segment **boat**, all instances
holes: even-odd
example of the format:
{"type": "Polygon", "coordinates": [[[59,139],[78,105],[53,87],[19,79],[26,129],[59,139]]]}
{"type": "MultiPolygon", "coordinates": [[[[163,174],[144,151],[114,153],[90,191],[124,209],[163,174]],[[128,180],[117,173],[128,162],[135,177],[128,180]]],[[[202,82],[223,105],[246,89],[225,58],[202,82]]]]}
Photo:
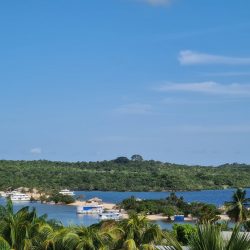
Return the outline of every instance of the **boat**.
{"type": "Polygon", "coordinates": [[[78,206],[77,209],[77,213],[80,214],[101,214],[103,211],[103,205],[98,205],[88,204],[90,205],[78,206]]]}
{"type": "Polygon", "coordinates": [[[6,197],[6,193],[2,191],[0,193],[0,197],[6,197]]]}
{"type": "Polygon", "coordinates": [[[74,192],[67,189],[64,189],[59,192],[59,193],[63,195],[75,196],[73,195],[75,195],[74,192]]]}
{"type": "Polygon", "coordinates": [[[10,191],[4,192],[2,193],[2,197],[7,198],[11,197],[11,196],[19,193],[21,193],[15,190],[14,191],[10,191]]]}
{"type": "Polygon", "coordinates": [[[31,198],[29,195],[22,193],[14,192],[16,193],[13,193],[9,196],[12,201],[30,201],[30,197],[31,198]]]}
{"type": "Polygon", "coordinates": [[[99,214],[99,219],[102,220],[118,220],[122,219],[122,215],[118,212],[112,211],[114,212],[106,212],[99,214]]]}

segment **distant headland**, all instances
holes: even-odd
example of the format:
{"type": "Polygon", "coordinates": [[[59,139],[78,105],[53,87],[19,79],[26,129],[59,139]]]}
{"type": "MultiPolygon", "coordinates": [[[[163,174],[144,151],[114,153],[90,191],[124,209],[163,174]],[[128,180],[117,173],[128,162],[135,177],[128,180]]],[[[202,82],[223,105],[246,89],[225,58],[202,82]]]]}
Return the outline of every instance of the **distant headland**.
{"type": "Polygon", "coordinates": [[[245,188],[250,186],[250,165],[237,163],[220,165],[216,167],[210,166],[196,166],[167,163],[151,160],[145,160],[139,155],[134,155],[129,159],[126,157],[119,157],[113,160],[108,161],[86,162],[65,162],[41,160],[33,161],[22,161],[0,160],[0,189],[16,188],[22,186],[30,188],[36,188],[47,192],[47,190],[59,190],[64,188],[68,188],[74,190],[91,190],[114,191],[165,191],[217,189],[221,189],[237,187],[245,188]]]}

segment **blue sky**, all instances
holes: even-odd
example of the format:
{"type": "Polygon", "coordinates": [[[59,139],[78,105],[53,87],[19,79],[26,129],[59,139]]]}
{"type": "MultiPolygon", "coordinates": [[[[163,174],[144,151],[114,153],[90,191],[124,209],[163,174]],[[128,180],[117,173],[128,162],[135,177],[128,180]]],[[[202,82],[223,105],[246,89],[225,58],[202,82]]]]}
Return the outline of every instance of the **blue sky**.
{"type": "Polygon", "coordinates": [[[250,1],[220,0],[93,0],[67,0],[19,1],[1,1],[0,9],[0,159],[41,159],[75,161],[85,161],[108,160],[122,155],[130,157],[133,153],[140,153],[144,158],[179,163],[215,165],[228,162],[241,162],[250,163],[250,19],[249,13],[250,1]]]}

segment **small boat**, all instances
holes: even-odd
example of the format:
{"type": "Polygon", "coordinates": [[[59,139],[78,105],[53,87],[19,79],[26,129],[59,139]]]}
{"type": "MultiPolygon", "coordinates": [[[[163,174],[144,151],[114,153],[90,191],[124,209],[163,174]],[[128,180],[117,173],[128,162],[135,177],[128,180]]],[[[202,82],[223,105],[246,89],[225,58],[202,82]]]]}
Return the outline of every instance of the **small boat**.
{"type": "Polygon", "coordinates": [[[99,219],[102,220],[118,220],[122,219],[122,217],[120,213],[118,212],[103,212],[105,213],[101,213],[99,216],[99,219]]]}
{"type": "Polygon", "coordinates": [[[9,198],[14,195],[21,193],[15,190],[13,191],[8,191],[2,194],[2,197],[9,198]]]}
{"type": "Polygon", "coordinates": [[[67,189],[64,189],[62,190],[58,193],[65,195],[74,196],[75,195],[74,192],[67,189]]]}
{"type": "Polygon", "coordinates": [[[2,191],[0,193],[0,197],[6,197],[6,193],[2,191]]]}
{"type": "Polygon", "coordinates": [[[30,201],[30,197],[31,198],[29,195],[22,193],[14,192],[16,193],[13,193],[9,196],[12,201],[30,201]]]}
{"type": "Polygon", "coordinates": [[[77,209],[77,213],[80,214],[101,214],[103,211],[103,206],[101,205],[85,205],[83,206],[78,206],[77,209]]]}

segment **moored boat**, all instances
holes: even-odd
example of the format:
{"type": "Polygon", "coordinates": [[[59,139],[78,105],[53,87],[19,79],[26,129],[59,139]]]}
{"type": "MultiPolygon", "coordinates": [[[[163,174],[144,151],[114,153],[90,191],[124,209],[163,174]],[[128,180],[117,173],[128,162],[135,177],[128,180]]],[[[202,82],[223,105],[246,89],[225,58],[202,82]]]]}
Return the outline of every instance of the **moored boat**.
{"type": "Polygon", "coordinates": [[[29,195],[22,193],[14,192],[16,193],[14,193],[9,196],[12,201],[30,201],[30,197],[31,198],[29,195]]]}
{"type": "Polygon", "coordinates": [[[101,214],[103,211],[103,205],[95,205],[91,204],[91,205],[78,206],[77,209],[77,213],[80,214],[101,214]]]}
{"type": "Polygon", "coordinates": [[[6,198],[10,198],[12,196],[21,193],[15,190],[13,191],[2,192],[2,197],[6,198]]]}
{"type": "Polygon", "coordinates": [[[74,192],[67,189],[64,189],[62,190],[58,193],[65,195],[74,196],[75,195],[74,192]]]}
{"type": "Polygon", "coordinates": [[[113,211],[111,212],[105,212],[100,214],[99,217],[100,220],[118,220],[122,219],[122,215],[118,212],[113,211]]]}

